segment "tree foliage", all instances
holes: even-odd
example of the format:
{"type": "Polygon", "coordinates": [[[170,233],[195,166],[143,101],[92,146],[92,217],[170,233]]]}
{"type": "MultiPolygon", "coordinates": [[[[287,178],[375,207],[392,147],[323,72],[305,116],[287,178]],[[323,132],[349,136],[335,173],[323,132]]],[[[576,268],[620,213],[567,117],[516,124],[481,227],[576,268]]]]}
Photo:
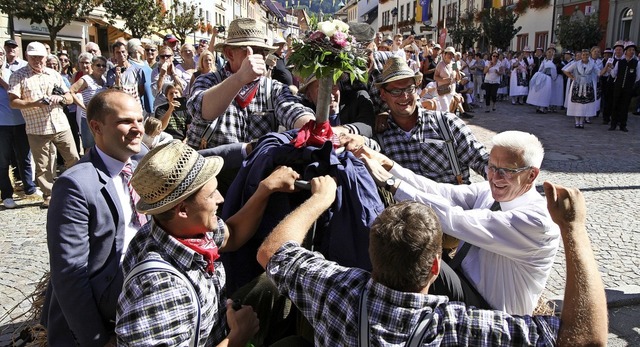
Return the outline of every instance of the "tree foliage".
{"type": "Polygon", "coordinates": [[[560,45],[565,49],[578,50],[587,48],[588,49],[598,44],[602,38],[603,32],[602,28],[598,20],[598,13],[578,18],[571,16],[561,16],[558,22],[557,38],[560,45]]]}
{"type": "Polygon", "coordinates": [[[508,49],[512,40],[521,29],[521,26],[515,27],[515,24],[519,17],[511,10],[504,7],[502,8],[495,8],[485,9],[480,13],[482,30],[483,30],[490,43],[494,48],[506,50],[508,49]]]}
{"type": "Polygon", "coordinates": [[[474,46],[475,43],[478,39],[482,31],[480,27],[476,25],[474,20],[475,10],[471,11],[467,10],[458,18],[454,19],[453,23],[450,22],[449,34],[453,42],[458,48],[462,48],[464,50],[474,46]]]}
{"type": "Polygon", "coordinates": [[[197,8],[194,4],[189,5],[179,0],[173,0],[170,9],[166,12],[162,23],[163,29],[169,30],[171,32],[182,42],[186,42],[187,36],[200,29],[200,26],[203,20],[202,16],[198,12],[197,8]]]}
{"type": "MultiPolygon", "coordinates": [[[[18,18],[30,20],[33,23],[44,23],[48,29],[51,42],[56,46],[56,38],[59,31],[61,30],[73,20],[86,15],[94,8],[94,0],[34,0],[30,1],[16,0],[2,0],[0,3],[0,11],[6,13],[10,16],[14,16],[18,18]]],[[[54,51],[58,48],[54,46],[54,51]]]]}
{"type": "Polygon", "coordinates": [[[150,35],[158,25],[158,23],[162,23],[162,18],[163,6],[160,0],[104,0],[103,5],[107,11],[107,17],[113,25],[115,18],[124,20],[126,28],[130,30],[133,37],[142,37],[146,35],[150,35]]]}

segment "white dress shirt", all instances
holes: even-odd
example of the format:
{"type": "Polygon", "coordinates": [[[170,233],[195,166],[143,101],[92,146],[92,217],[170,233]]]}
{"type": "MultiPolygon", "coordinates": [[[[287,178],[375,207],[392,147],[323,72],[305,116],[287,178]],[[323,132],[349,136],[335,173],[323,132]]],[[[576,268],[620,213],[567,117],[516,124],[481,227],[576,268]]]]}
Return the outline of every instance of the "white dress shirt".
{"type": "Polygon", "coordinates": [[[488,181],[468,185],[440,184],[418,175],[396,163],[390,172],[402,181],[394,195],[397,201],[412,200],[424,203],[432,207],[440,220],[443,232],[473,245],[461,265],[462,272],[492,307],[514,315],[532,314],[550,273],[559,244],[559,228],[552,220],[547,210],[545,199],[533,188],[521,196],[509,202],[501,202],[501,211],[491,211],[490,208],[494,201],[488,181]]]}

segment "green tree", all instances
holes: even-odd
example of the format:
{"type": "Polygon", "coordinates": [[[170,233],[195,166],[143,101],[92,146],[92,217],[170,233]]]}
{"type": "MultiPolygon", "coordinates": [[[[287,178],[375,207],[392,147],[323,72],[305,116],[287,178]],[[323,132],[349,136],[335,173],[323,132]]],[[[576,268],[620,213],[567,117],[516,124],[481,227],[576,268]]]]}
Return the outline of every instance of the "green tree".
{"type": "Polygon", "coordinates": [[[28,1],[18,0],[2,0],[0,3],[0,11],[22,19],[28,19],[33,23],[43,23],[47,26],[49,33],[49,37],[54,46],[53,49],[57,51],[56,40],[58,32],[72,21],[79,18],[87,15],[94,7],[94,0],[37,0],[28,1]]]}
{"type": "Polygon", "coordinates": [[[458,18],[454,19],[449,30],[449,34],[451,37],[454,44],[459,48],[461,47],[464,50],[473,47],[482,32],[481,28],[475,24],[474,18],[476,10],[471,11],[467,10],[458,18]]]}
{"type": "Polygon", "coordinates": [[[107,11],[107,17],[113,25],[115,19],[120,19],[124,20],[126,28],[130,30],[133,37],[139,38],[151,34],[158,25],[158,23],[162,23],[162,18],[163,6],[161,0],[104,0],[103,5],[107,11]]]}
{"type": "Polygon", "coordinates": [[[560,45],[566,49],[578,50],[586,48],[590,48],[598,44],[602,38],[603,30],[598,20],[598,14],[596,13],[582,18],[574,16],[561,16],[558,22],[557,38],[560,45]]]}
{"type": "Polygon", "coordinates": [[[489,41],[490,45],[497,49],[507,50],[509,47],[512,40],[521,29],[521,26],[515,27],[515,24],[519,17],[511,10],[505,7],[501,8],[495,8],[485,9],[480,13],[482,29],[489,41]]]}
{"type": "Polygon", "coordinates": [[[179,0],[173,0],[170,9],[165,13],[162,28],[171,31],[182,43],[186,42],[186,38],[192,33],[198,30],[203,19],[199,13],[197,8],[194,4],[189,5],[179,0]]]}

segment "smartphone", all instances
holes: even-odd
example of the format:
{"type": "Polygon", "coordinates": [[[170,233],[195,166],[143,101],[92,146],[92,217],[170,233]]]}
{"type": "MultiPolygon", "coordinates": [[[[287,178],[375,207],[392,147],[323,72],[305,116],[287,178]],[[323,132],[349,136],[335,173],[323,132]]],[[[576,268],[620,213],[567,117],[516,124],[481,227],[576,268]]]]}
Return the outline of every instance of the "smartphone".
{"type": "Polygon", "coordinates": [[[174,101],[178,101],[180,104],[180,106],[174,111],[186,111],[186,105],[187,99],[184,97],[178,97],[180,98],[175,98],[174,101]]]}
{"type": "Polygon", "coordinates": [[[613,58],[609,58],[607,62],[607,64],[613,64],[614,60],[613,58]]]}

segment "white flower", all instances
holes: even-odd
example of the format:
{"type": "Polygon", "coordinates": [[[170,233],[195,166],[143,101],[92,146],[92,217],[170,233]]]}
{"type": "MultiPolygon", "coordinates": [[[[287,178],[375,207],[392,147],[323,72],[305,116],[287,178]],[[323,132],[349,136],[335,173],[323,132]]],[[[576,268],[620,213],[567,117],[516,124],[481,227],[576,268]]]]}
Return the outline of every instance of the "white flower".
{"type": "Polygon", "coordinates": [[[337,28],[336,27],[331,21],[326,21],[324,22],[320,22],[317,24],[318,30],[319,30],[324,33],[327,37],[332,37],[334,33],[335,33],[337,28]]]}
{"type": "Polygon", "coordinates": [[[340,20],[333,20],[333,23],[339,32],[347,33],[349,29],[349,28],[348,24],[345,23],[340,20]]]}

